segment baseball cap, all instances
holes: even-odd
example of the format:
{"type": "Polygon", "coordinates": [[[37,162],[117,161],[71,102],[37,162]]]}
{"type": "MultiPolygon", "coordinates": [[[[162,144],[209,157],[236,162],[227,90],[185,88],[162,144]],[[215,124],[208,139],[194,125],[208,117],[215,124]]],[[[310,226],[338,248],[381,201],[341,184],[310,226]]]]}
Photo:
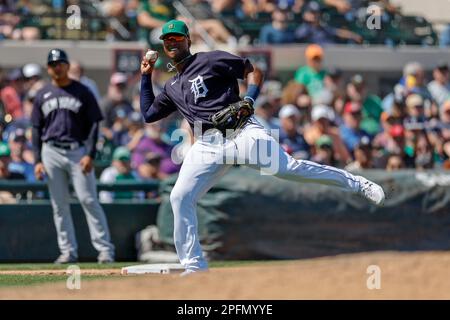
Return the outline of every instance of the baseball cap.
{"type": "Polygon", "coordinates": [[[291,104],[286,104],[288,105],[283,106],[279,112],[279,117],[280,119],[284,118],[288,118],[292,116],[300,117],[301,115],[300,110],[299,112],[298,108],[291,104]]]}
{"type": "Polygon", "coordinates": [[[316,57],[323,58],[324,52],[321,46],[316,44],[311,44],[309,45],[308,45],[305,51],[305,57],[310,60],[316,58],[316,57]]]}
{"type": "Polygon", "coordinates": [[[26,64],[22,69],[22,72],[25,78],[31,78],[36,76],[40,77],[42,74],[42,70],[41,66],[35,63],[28,63],[30,64],[26,64]]]}
{"type": "Polygon", "coordinates": [[[127,118],[127,111],[122,107],[118,107],[117,109],[116,107],[115,114],[115,118],[119,118],[122,119],[127,118]]]}
{"type": "Polygon", "coordinates": [[[367,136],[362,136],[356,146],[356,148],[369,148],[371,147],[371,143],[369,137],[367,136]]]}
{"type": "Polygon", "coordinates": [[[314,106],[311,113],[311,118],[314,122],[322,118],[327,119],[330,121],[334,121],[335,117],[335,115],[334,111],[331,107],[324,105],[319,104],[314,106]]]}
{"type": "Polygon", "coordinates": [[[407,107],[423,106],[424,102],[424,101],[421,95],[417,94],[410,94],[406,99],[406,103],[407,107]]]}
{"type": "Polygon", "coordinates": [[[328,75],[333,78],[338,78],[342,76],[342,70],[339,68],[334,67],[330,67],[327,72],[328,75]]]}
{"type": "Polygon", "coordinates": [[[162,41],[164,37],[165,36],[169,34],[175,34],[182,35],[188,37],[189,37],[189,31],[187,26],[183,21],[177,20],[171,20],[169,21],[163,25],[162,29],[162,33],[160,37],[159,37],[162,41]]]}
{"type": "Polygon", "coordinates": [[[307,3],[305,10],[305,12],[319,12],[320,10],[320,6],[318,2],[314,1],[309,1],[311,2],[307,3]]]}
{"type": "Polygon", "coordinates": [[[333,142],[332,138],[328,135],[323,135],[319,137],[319,138],[316,142],[316,146],[320,148],[325,146],[332,147],[333,143],[333,142]]]}
{"type": "Polygon", "coordinates": [[[51,49],[48,54],[47,63],[48,64],[50,64],[52,62],[63,62],[69,64],[69,60],[67,55],[65,51],[61,49],[55,48],[56,49],[51,49]]]}
{"type": "Polygon", "coordinates": [[[9,157],[10,155],[10,150],[9,146],[5,143],[4,142],[0,142],[0,157],[9,157]]]}
{"type": "Polygon", "coordinates": [[[118,146],[114,151],[113,156],[113,160],[124,161],[130,161],[131,157],[131,153],[130,152],[127,148],[123,146],[118,146]]]}
{"type": "Polygon", "coordinates": [[[149,152],[145,155],[145,159],[146,163],[153,165],[157,165],[161,162],[162,158],[162,155],[159,153],[153,152],[149,152]]]}
{"type": "Polygon", "coordinates": [[[363,85],[364,83],[364,79],[362,75],[360,74],[356,74],[352,76],[351,81],[351,82],[353,85],[358,87],[363,85]]]}
{"type": "Polygon", "coordinates": [[[133,123],[143,123],[142,116],[139,112],[133,111],[128,116],[128,120],[133,123]]]}
{"type": "Polygon", "coordinates": [[[116,72],[114,73],[113,73],[110,79],[110,83],[114,85],[123,84],[127,83],[127,79],[128,80],[126,73],[116,72]]]}
{"type": "Polygon", "coordinates": [[[389,130],[390,137],[391,136],[395,138],[396,137],[403,137],[404,135],[404,127],[400,124],[394,124],[389,130]]]}
{"type": "Polygon", "coordinates": [[[22,128],[17,128],[12,132],[11,132],[8,138],[9,141],[26,141],[26,139],[25,130],[22,128]]]}

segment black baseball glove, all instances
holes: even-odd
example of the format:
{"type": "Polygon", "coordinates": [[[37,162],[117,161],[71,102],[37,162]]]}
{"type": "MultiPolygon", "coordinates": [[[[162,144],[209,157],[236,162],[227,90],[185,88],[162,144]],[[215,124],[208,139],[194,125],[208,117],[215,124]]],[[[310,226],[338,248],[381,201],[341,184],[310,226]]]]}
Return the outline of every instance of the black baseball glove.
{"type": "Polygon", "coordinates": [[[231,104],[225,108],[211,116],[211,120],[215,128],[216,128],[222,132],[225,133],[227,129],[232,130],[237,130],[241,128],[255,111],[251,102],[247,100],[242,100],[231,104]]]}

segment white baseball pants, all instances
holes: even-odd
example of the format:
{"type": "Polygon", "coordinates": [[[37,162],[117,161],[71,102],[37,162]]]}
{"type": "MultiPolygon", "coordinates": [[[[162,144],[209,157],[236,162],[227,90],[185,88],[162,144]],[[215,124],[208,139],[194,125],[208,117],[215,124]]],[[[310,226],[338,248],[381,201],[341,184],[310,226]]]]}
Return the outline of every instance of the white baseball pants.
{"type": "Polygon", "coordinates": [[[304,160],[296,160],[284,151],[277,142],[256,119],[252,119],[234,138],[226,139],[217,131],[210,134],[206,133],[192,145],[191,149],[187,152],[176,183],[170,195],[170,199],[174,215],[174,240],[177,253],[181,263],[187,270],[194,271],[206,270],[208,266],[201,249],[197,227],[196,205],[199,198],[207,192],[226,172],[234,164],[242,164],[257,169],[261,169],[262,174],[272,174],[280,178],[302,182],[308,182],[332,185],[351,192],[358,192],[359,184],[353,175],[346,171],[304,160]]]}

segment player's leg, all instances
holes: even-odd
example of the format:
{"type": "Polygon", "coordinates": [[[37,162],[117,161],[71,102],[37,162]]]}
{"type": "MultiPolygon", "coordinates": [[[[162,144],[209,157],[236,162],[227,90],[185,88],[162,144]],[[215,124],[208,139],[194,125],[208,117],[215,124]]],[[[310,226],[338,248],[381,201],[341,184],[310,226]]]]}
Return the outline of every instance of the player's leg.
{"type": "Polygon", "coordinates": [[[174,216],[174,241],[177,253],[181,264],[185,267],[187,272],[192,272],[204,270],[208,267],[201,248],[199,240],[196,207],[198,199],[207,192],[230,167],[230,165],[224,164],[221,158],[221,151],[217,148],[197,140],[187,153],[179,173],[177,181],[171,193],[170,198],[172,208],[174,216]]]}
{"type": "Polygon", "coordinates": [[[112,262],[114,259],[114,246],[111,241],[109,229],[106,217],[97,197],[97,190],[95,176],[93,170],[89,174],[84,174],[81,169],[79,162],[84,154],[84,148],[80,148],[69,152],[70,168],[70,172],[76,194],[85,213],[90,233],[91,241],[94,247],[99,253],[99,262],[112,262]]]}
{"type": "Polygon", "coordinates": [[[317,183],[329,185],[337,187],[343,190],[355,193],[359,193],[373,203],[379,205],[383,203],[385,197],[382,188],[378,185],[368,180],[361,176],[356,176],[347,171],[333,167],[319,164],[305,160],[297,160],[285,152],[274,138],[268,134],[266,130],[256,122],[246,126],[243,130],[243,134],[239,136],[239,155],[249,161],[250,166],[260,168],[265,174],[272,174],[280,178],[300,182],[317,183]]]}
{"type": "Polygon", "coordinates": [[[70,208],[69,178],[67,168],[67,161],[64,156],[52,147],[44,144],[42,150],[42,159],[48,178],[48,185],[50,194],[50,198],[53,211],[53,216],[57,234],[58,244],[61,254],[61,262],[72,262],[69,260],[76,260],[78,256],[77,249],[77,244],[70,208]],[[65,257],[69,261],[62,261],[65,257]]]}

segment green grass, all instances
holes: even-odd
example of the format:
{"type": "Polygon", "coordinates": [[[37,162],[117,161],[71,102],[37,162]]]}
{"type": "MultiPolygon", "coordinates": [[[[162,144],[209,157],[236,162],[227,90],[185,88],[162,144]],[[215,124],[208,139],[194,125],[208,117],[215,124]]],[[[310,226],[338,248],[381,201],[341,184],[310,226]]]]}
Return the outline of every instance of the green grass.
{"type": "MultiPolygon", "coordinates": [[[[60,282],[67,281],[68,275],[26,275],[0,274],[0,287],[25,286],[37,285],[47,283],[60,282]]],[[[0,271],[15,270],[19,271],[40,270],[63,270],[67,269],[68,265],[57,265],[49,263],[31,263],[11,264],[0,264],[0,271]]],[[[101,265],[96,263],[77,263],[76,265],[82,269],[121,269],[122,267],[139,264],[144,264],[141,262],[118,262],[110,264],[105,264],[101,265]]],[[[236,267],[256,264],[271,263],[277,263],[277,261],[214,261],[209,264],[211,268],[236,267]]],[[[82,275],[83,280],[95,280],[105,278],[118,278],[121,276],[111,275],[82,275]]]]}

